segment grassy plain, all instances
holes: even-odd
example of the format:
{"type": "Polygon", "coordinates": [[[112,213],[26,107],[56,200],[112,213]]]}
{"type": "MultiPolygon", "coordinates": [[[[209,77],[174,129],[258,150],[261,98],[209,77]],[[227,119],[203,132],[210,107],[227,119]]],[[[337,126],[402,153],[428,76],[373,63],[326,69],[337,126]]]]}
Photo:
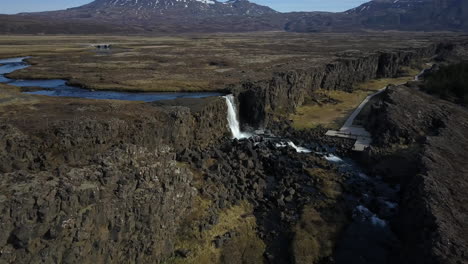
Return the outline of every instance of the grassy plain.
{"type": "Polygon", "coordinates": [[[207,91],[222,90],[230,85],[239,83],[245,80],[255,80],[269,78],[274,72],[305,68],[329,62],[340,57],[343,53],[360,55],[369,53],[377,50],[425,46],[436,39],[448,38],[450,36],[418,33],[372,34],[303,34],[272,32],[260,33],[228,34],[208,34],[161,36],[99,36],[95,35],[85,36],[58,35],[50,36],[0,36],[0,58],[30,56],[29,61],[33,66],[8,75],[13,78],[35,79],[59,78],[68,80],[74,84],[97,90],[153,91],[207,91]],[[98,51],[91,44],[108,43],[114,45],[110,51],[98,51]]]}
{"type": "Polygon", "coordinates": [[[21,94],[21,92],[20,88],[3,84],[0,83],[0,110],[6,107],[13,105],[19,105],[32,104],[38,102],[38,98],[33,97],[26,94],[21,94]]]}

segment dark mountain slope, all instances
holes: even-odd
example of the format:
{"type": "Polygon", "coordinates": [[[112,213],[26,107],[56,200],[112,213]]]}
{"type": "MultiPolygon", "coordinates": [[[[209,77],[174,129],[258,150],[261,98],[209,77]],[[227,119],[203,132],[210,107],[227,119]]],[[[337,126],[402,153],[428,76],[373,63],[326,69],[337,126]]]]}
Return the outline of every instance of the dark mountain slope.
{"type": "Polygon", "coordinates": [[[404,30],[427,31],[443,30],[458,31],[468,31],[468,1],[464,0],[374,0],[342,13],[310,13],[300,17],[292,21],[286,25],[286,30],[300,32],[323,31],[331,30],[336,31],[350,31],[358,29],[389,30],[404,30]]]}
{"type": "Polygon", "coordinates": [[[416,30],[464,30],[468,29],[468,1],[464,0],[400,0],[396,1],[380,0],[375,0],[348,11],[347,14],[356,16],[363,26],[378,29],[393,29],[416,30]]]}
{"type": "Polygon", "coordinates": [[[150,32],[163,33],[202,32],[235,32],[281,30],[284,24],[284,19],[283,15],[270,8],[252,3],[247,0],[233,0],[225,2],[220,2],[213,0],[97,0],[89,4],[65,10],[34,13],[27,13],[11,16],[4,16],[0,32],[7,33],[75,33],[65,29],[63,25],[69,23],[77,25],[77,33],[86,33],[86,29],[91,33],[95,32],[108,33],[120,32],[125,33],[146,33],[150,32]],[[23,21],[29,22],[25,27],[23,21]],[[106,25],[113,25],[109,29],[106,25]]]}
{"type": "Polygon", "coordinates": [[[312,12],[290,13],[280,13],[268,7],[252,3],[247,0],[232,0],[225,2],[220,2],[216,0],[97,0],[89,4],[79,7],[58,11],[19,14],[14,16],[5,16],[1,18],[0,33],[114,33],[118,32],[127,33],[146,33],[150,32],[163,33],[202,32],[238,32],[283,30],[295,32],[344,32],[366,30],[453,31],[468,31],[468,1],[464,0],[374,0],[342,13],[312,12]],[[77,25],[75,30],[72,25],[77,25]]]}
{"type": "Polygon", "coordinates": [[[270,8],[252,3],[247,0],[233,0],[226,2],[219,2],[215,0],[97,0],[89,4],[80,7],[59,11],[25,14],[25,16],[51,16],[67,19],[93,20],[119,22],[137,21],[143,24],[164,19],[177,18],[186,18],[195,19],[224,16],[238,16],[255,17],[255,16],[276,14],[277,12],[270,8]]]}

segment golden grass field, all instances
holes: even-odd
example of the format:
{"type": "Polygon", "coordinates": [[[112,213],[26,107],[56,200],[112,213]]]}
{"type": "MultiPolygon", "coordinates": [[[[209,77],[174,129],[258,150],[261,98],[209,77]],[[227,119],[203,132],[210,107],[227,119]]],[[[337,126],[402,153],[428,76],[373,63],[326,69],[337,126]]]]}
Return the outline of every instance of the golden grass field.
{"type": "Polygon", "coordinates": [[[8,75],[13,78],[34,79],[62,78],[74,84],[98,90],[153,91],[207,91],[222,90],[232,84],[237,84],[244,80],[269,79],[273,72],[305,68],[315,65],[329,62],[340,56],[343,52],[364,53],[390,48],[403,48],[424,46],[435,39],[448,38],[443,35],[411,34],[407,33],[391,34],[368,34],[364,36],[357,34],[306,34],[268,32],[264,33],[212,34],[161,36],[148,37],[144,36],[76,36],[66,35],[44,36],[0,36],[0,58],[31,56],[29,61],[33,66],[8,75]],[[108,43],[114,45],[110,52],[99,52],[91,44],[108,43]]]}
{"type": "MultiPolygon", "coordinates": [[[[273,73],[295,69],[306,69],[314,65],[328,63],[340,57],[344,53],[361,55],[384,49],[416,47],[426,46],[436,40],[451,38],[452,35],[415,33],[381,34],[305,34],[268,32],[262,33],[188,35],[160,36],[149,37],[141,36],[74,36],[68,35],[46,36],[0,36],[0,58],[30,56],[28,62],[33,66],[12,73],[7,77],[27,79],[67,79],[71,84],[97,90],[133,91],[137,92],[218,91],[246,80],[269,80],[273,73]],[[98,51],[92,44],[109,43],[113,45],[111,51],[98,51]]],[[[393,79],[379,79],[356,85],[353,93],[338,91],[318,91],[319,95],[335,99],[338,104],[324,104],[308,103],[299,107],[295,113],[289,116],[294,128],[299,129],[313,128],[319,125],[334,129],[339,128],[347,117],[359,104],[369,94],[390,84],[404,83],[412,79],[419,69],[406,69],[407,76],[393,79]]],[[[21,94],[17,88],[0,89],[0,102],[4,104],[32,102],[40,97],[21,94]]]]}

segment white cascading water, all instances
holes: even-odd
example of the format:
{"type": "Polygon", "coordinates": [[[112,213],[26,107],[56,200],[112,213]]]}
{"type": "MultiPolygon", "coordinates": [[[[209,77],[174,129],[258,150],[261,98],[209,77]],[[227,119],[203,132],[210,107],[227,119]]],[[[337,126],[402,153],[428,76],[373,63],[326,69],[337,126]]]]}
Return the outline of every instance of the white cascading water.
{"type": "Polygon", "coordinates": [[[295,149],[297,151],[295,152],[302,153],[311,153],[312,151],[306,148],[295,145],[292,141],[288,141],[288,145],[295,149]]]}
{"type": "Polygon", "coordinates": [[[276,147],[281,148],[283,148],[289,146],[293,148],[299,153],[311,153],[312,151],[306,148],[295,145],[292,141],[289,141],[285,142],[281,142],[276,144],[276,147]]]}
{"type": "MultiPolygon", "coordinates": [[[[227,116],[228,123],[232,134],[234,139],[243,139],[252,137],[252,134],[241,131],[238,116],[238,111],[235,102],[235,97],[231,94],[223,97],[227,100],[226,101],[228,109],[227,116]]],[[[275,146],[280,147],[284,147],[289,146],[293,148],[299,153],[311,153],[312,151],[308,149],[295,145],[291,140],[286,143],[280,143],[275,146]]]]}
{"type": "Polygon", "coordinates": [[[235,104],[234,96],[231,94],[223,97],[227,100],[226,101],[228,109],[227,116],[228,123],[232,134],[234,139],[243,139],[251,137],[251,134],[245,132],[241,132],[240,127],[238,116],[237,108],[235,104]]]}

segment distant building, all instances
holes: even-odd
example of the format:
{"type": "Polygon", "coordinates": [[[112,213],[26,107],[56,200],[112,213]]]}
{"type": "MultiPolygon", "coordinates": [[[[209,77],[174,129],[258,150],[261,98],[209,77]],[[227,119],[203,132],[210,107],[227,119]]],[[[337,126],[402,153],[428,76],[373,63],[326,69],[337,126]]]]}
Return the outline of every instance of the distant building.
{"type": "Polygon", "coordinates": [[[111,46],[113,45],[109,44],[97,44],[93,45],[95,48],[100,49],[111,49],[111,46]]]}

